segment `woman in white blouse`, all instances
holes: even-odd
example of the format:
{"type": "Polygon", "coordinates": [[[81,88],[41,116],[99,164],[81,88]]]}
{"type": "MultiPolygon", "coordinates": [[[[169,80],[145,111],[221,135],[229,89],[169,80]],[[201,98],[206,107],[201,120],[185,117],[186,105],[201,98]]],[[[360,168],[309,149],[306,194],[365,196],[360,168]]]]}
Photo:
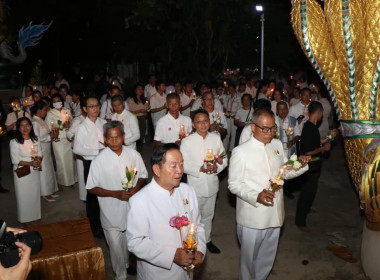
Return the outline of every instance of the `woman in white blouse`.
{"type": "Polygon", "coordinates": [[[45,123],[44,119],[46,116],[49,109],[48,105],[42,101],[37,101],[31,109],[33,116],[32,123],[34,132],[39,139],[42,150],[42,155],[44,160],[42,162],[42,171],[40,172],[41,190],[41,197],[42,195],[46,201],[53,202],[58,195],[53,194],[58,190],[56,176],[53,163],[51,152],[51,139],[58,138],[58,131],[50,131],[49,126],[45,123]]]}
{"type": "Polygon", "coordinates": [[[16,138],[10,141],[10,148],[11,160],[13,165],[13,169],[15,172],[17,168],[25,166],[30,167],[30,174],[20,178],[17,175],[14,171],[14,181],[17,207],[17,218],[20,223],[26,223],[34,221],[39,221],[41,217],[40,188],[40,172],[37,168],[41,168],[41,162],[35,156],[33,161],[32,159],[32,155],[36,155],[41,158],[42,155],[39,141],[32,128],[32,123],[27,117],[22,117],[16,121],[16,138]]]}

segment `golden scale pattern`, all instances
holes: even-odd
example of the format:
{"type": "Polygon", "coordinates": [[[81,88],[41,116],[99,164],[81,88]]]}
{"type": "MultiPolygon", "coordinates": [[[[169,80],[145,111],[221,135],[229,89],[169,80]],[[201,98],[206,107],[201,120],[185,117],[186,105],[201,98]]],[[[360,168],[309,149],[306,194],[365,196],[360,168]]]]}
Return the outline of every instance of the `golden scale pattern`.
{"type": "MultiPolygon", "coordinates": [[[[337,97],[343,120],[352,120],[348,83],[348,69],[343,32],[342,9],[342,0],[324,0],[324,12],[320,5],[314,0],[307,0],[308,34],[311,48],[318,63],[324,75],[330,83],[337,97]]],[[[359,112],[359,120],[369,120],[369,107],[371,87],[380,51],[380,0],[350,0],[350,29],[355,62],[355,85],[356,95],[359,112]]],[[[367,159],[366,164],[371,167],[369,173],[367,182],[361,182],[361,176],[365,161],[364,151],[373,138],[361,138],[357,139],[345,139],[345,150],[349,170],[356,188],[362,192],[365,199],[361,204],[366,210],[367,227],[374,230],[380,230],[380,213],[379,209],[380,201],[380,172],[372,172],[374,167],[380,165],[380,147],[374,152],[378,155],[367,159]]],[[[300,7],[301,0],[295,0],[292,9],[292,23],[295,34],[305,54],[306,54],[302,38],[300,7]]],[[[377,108],[380,104],[380,92],[377,97],[377,108]]],[[[376,114],[376,120],[380,121],[380,113],[376,114]]]]}

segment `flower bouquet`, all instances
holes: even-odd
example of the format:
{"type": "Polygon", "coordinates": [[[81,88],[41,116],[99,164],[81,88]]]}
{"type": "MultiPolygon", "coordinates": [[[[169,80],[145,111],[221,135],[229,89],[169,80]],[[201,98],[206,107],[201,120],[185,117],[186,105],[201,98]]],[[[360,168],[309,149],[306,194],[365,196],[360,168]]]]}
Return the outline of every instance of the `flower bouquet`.
{"type": "Polygon", "coordinates": [[[219,154],[214,155],[214,158],[216,162],[217,163],[221,165],[223,164],[223,159],[227,157],[227,154],[224,150],[223,152],[218,155],[219,154]]]}
{"type": "Polygon", "coordinates": [[[150,104],[148,100],[147,99],[145,103],[147,104],[147,109],[145,110],[149,113],[151,110],[150,104]]]}
{"type": "MultiPolygon", "coordinates": [[[[197,249],[196,227],[196,225],[195,224],[191,224],[186,216],[179,216],[179,213],[177,216],[173,216],[169,221],[169,226],[177,228],[180,232],[181,244],[183,249],[189,254],[194,254],[197,249]],[[185,239],[184,240],[183,235],[182,228],[185,226],[189,226],[188,228],[188,232],[185,239]]],[[[189,272],[194,269],[194,265],[192,264],[183,268],[189,272]]]]}
{"type": "Polygon", "coordinates": [[[17,113],[21,111],[21,106],[18,106],[17,102],[15,105],[15,103],[11,103],[11,108],[12,106],[13,111],[17,113]]]}
{"type": "Polygon", "coordinates": [[[294,140],[293,139],[294,132],[293,129],[289,126],[285,131],[285,133],[287,137],[288,141],[294,140]]]}
{"type": "Polygon", "coordinates": [[[330,134],[329,133],[326,137],[327,142],[331,143],[332,142],[334,141],[334,136],[330,134]]]}
{"type": "Polygon", "coordinates": [[[302,163],[299,160],[297,156],[298,155],[293,154],[290,158],[284,165],[287,169],[288,168],[296,170],[300,169],[302,167],[302,163]]]}
{"type": "Polygon", "coordinates": [[[216,112],[215,116],[214,114],[213,117],[213,124],[220,125],[221,123],[221,118],[219,114],[219,112],[216,112]]]}
{"type": "Polygon", "coordinates": [[[135,167],[134,170],[132,166],[129,167],[129,169],[127,165],[126,168],[126,177],[122,179],[122,188],[126,191],[128,191],[133,188],[133,184],[135,177],[137,173],[137,169],[135,167]]]}
{"type": "Polygon", "coordinates": [[[61,120],[57,120],[57,129],[59,130],[63,130],[63,122],[61,120]]]}

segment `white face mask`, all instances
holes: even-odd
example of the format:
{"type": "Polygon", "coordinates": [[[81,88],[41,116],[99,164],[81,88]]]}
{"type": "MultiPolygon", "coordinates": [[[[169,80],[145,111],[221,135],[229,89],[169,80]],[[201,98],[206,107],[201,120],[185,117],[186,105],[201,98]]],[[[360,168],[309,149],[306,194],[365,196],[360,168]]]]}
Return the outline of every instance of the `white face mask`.
{"type": "Polygon", "coordinates": [[[54,108],[58,109],[62,108],[62,102],[54,102],[53,105],[54,108]]]}

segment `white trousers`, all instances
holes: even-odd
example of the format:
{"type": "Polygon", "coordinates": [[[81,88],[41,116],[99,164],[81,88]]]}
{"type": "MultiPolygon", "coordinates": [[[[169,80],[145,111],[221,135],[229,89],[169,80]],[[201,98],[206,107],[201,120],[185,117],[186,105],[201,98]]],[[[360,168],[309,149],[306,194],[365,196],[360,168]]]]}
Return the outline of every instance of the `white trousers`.
{"type": "Polygon", "coordinates": [[[261,230],[248,228],[241,225],[237,224],[237,234],[241,247],[240,274],[239,280],[266,280],[273,266],[277,250],[280,230],[280,227],[274,228],[270,228],[261,230]]]}
{"type": "Polygon", "coordinates": [[[223,141],[224,147],[226,151],[232,151],[234,147],[235,141],[235,137],[237,128],[234,123],[234,119],[232,118],[228,118],[226,119],[227,121],[228,129],[227,134],[223,141]]]}
{"type": "Polygon", "coordinates": [[[106,240],[109,247],[111,262],[113,270],[116,275],[115,280],[123,280],[127,279],[127,272],[126,270],[129,266],[129,254],[127,246],[127,240],[125,231],[111,231],[103,229],[106,240]]]}
{"type": "Polygon", "coordinates": [[[201,222],[204,226],[206,239],[206,243],[210,242],[211,240],[211,236],[212,222],[214,215],[217,192],[216,194],[210,197],[197,197],[199,210],[200,212],[201,218],[201,222]]]}
{"type": "Polygon", "coordinates": [[[84,173],[83,160],[77,158],[76,160],[77,166],[76,164],[77,168],[78,183],[79,199],[82,201],[86,201],[87,190],[86,189],[84,177],[84,173]]]}

